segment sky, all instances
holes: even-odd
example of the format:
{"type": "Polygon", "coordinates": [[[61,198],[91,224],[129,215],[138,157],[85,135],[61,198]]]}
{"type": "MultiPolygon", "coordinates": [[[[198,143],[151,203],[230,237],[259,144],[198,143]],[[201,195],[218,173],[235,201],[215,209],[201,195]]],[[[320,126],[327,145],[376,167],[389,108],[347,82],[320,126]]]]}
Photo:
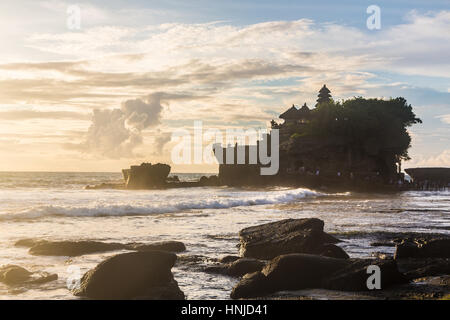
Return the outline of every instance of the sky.
{"type": "Polygon", "coordinates": [[[314,106],[319,88],[326,83],[335,101],[357,96],[384,98],[404,96],[424,123],[409,128],[412,139],[411,160],[403,164],[403,168],[419,166],[450,166],[450,1],[425,1],[322,1],[177,1],[106,1],[18,0],[0,2],[0,171],[114,171],[143,162],[164,162],[172,165],[172,172],[215,172],[218,165],[178,165],[171,162],[171,151],[177,142],[171,135],[179,128],[191,130],[196,120],[202,120],[204,130],[211,128],[266,128],[269,122],[293,104],[314,106]],[[380,8],[380,29],[369,29],[366,22],[373,13],[366,10],[371,4],[380,8]]]}

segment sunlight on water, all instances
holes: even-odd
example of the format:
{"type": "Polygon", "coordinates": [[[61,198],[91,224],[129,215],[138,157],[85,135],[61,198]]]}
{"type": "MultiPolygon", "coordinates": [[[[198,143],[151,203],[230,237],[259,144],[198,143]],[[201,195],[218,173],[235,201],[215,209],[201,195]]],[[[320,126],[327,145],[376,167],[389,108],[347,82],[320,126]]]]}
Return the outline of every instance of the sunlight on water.
{"type": "MultiPolygon", "coordinates": [[[[316,217],[324,220],[326,231],[332,232],[345,241],[341,244],[350,255],[356,257],[367,257],[377,250],[392,253],[393,248],[370,247],[370,243],[378,233],[417,232],[450,234],[450,192],[406,192],[394,195],[338,194],[326,194],[305,189],[274,188],[270,189],[200,188],[142,191],[108,190],[84,190],[85,185],[117,181],[121,179],[120,173],[0,173],[0,265],[14,263],[31,270],[42,270],[58,273],[60,280],[23,292],[0,285],[0,299],[12,298],[21,299],[40,298],[63,299],[74,298],[66,288],[67,267],[76,265],[84,272],[93,267],[106,257],[117,253],[94,254],[68,259],[64,257],[41,257],[28,255],[26,248],[14,247],[14,241],[25,238],[43,238],[55,240],[84,239],[118,242],[148,242],[166,240],[182,240],[189,250],[181,255],[200,255],[212,258],[230,254],[237,254],[238,231],[245,227],[286,218],[316,217]]],[[[213,275],[176,266],[173,270],[176,279],[188,298],[206,299],[227,298],[236,280],[223,276],[213,275]]],[[[183,179],[193,178],[188,175],[179,175],[183,179]]]]}

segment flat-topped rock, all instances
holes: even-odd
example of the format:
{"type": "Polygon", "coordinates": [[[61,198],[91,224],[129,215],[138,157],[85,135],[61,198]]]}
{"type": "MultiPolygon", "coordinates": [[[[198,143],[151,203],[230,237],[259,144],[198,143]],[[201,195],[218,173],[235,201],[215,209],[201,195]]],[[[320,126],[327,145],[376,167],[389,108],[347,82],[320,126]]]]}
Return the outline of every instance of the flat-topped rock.
{"type": "Polygon", "coordinates": [[[306,218],[304,219],[287,219],[279,221],[251,227],[243,229],[239,232],[241,253],[242,256],[268,260],[283,254],[298,253],[321,254],[327,255],[328,254],[346,256],[334,248],[324,248],[325,245],[339,242],[339,240],[323,231],[324,223],[322,220],[315,218],[306,218]]]}
{"type": "Polygon", "coordinates": [[[75,240],[53,241],[42,239],[21,239],[16,242],[14,246],[21,246],[30,248],[29,253],[33,255],[54,256],[77,256],[96,253],[122,250],[141,251],[157,251],[180,252],[187,250],[183,242],[177,241],[165,241],[150,243],[113,243],[90,240],[75,240]]]}

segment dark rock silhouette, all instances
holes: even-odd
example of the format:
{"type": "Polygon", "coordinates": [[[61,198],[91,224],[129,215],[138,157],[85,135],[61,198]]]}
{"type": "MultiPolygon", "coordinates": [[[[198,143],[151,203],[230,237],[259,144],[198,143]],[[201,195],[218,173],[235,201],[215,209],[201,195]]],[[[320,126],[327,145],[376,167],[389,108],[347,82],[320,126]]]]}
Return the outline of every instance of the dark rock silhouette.
{"type": "Polygon", "coordinates": [[[387,288],[393,285],[407,283],[408,279],[398,270],[396,260],[376,260],[376,261],[369,259],[352,259],[350,264],[344,268],[339,270],[333,275],[325,279],[322,286],[328,289],[346,291],[364,291],[368,290],[367,284],[366,282],[369,276],[367,272],[368,265],[375,265],[380,268],[381,278],[381,289],[387,288]]]}
{"type": "Polygon", "coordinates": [[[88,240],[62,241],[52,241],[40,239],[21,239],[14,244],[17,246],[29,247],[29,253],[33,255],[54,256],[77,256],[96,253],[121,250],[144,251],[156,251],[181,252],[186,250],[185,246],[182,242],[176,241],[166,241],[151,243],[111,243],[88,240]]]}
{"type": "Polygon", "coordinates": [[[122,171],[125,183],[126,188],[131,189],[147,189],[158,188],[162,187],[166,185],[166,180],[170,172],[171,167],[169,165],[165,164],[158,163],[153,165],[150,163],[143,163],[139,166],[131,166],[130,169],[123,169],[122,171]]]}
{"type": "MultiPolygon", "coordinates": [[[[261,225],[245,228],[239,232],[241,248],[241,254],[245,257],[250,257],[260,259],[271,259],[279,255],[292,253],[329,254],[335,257],[337,249],[333,249],[332,253],[329,246],[328,249],[325,245],[339,242],[339,240],[328,234],[323,231],[324,223],[322,220],[314,218],[309,218],[305,219],[288,219],[261,225]]],[[[344,256],[341,251],[339,255],[344,256]]]]}
{"type": "Polygon", "coordinates": [[[404,240],[396,246],[395,259],[416,258],[450,258],[450,238],[445,238],[441,239],[406,239],[404,240]]]}
{"type": "Polygon", "coordinates": [[[251,273],[262,270],[266,263],[267,262],[256,259],[250,258],[240,258],[231,262],[219,264],[208,266],[204,268],[204,272],[221,274],[236,277],[240,277],[246,274],[251,273]]]}
{"type": "Polygon", "coordinates": [[[147,252],[135,252],[116,255],[105,260],[84,275],[81,281],[81,286],[73,291],[74,295],[83,296],[94,299],[158,299],[162,297],[165,299],[184,299],[184,295],[173,278],[171,270],[177,258],[175,254],[161,251],[149,251],[147,252]]]}

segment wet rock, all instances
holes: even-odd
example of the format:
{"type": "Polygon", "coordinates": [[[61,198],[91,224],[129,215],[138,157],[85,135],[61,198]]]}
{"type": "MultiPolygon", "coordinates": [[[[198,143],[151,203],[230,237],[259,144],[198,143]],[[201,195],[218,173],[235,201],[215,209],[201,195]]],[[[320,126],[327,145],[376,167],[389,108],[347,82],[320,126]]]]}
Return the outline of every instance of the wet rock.
{"type": "Polygon", "coordinates": [[[317,288],[321,287],[324,278],[329,276],[338,270],[343,268],[349,264],[348,260],[325,257],[317,255],[303,254],[288,254],[276,257],[267,264],[262,271],[269,283],[272,292],[283,290],[297,290],[307,288],[317,288]]]}
{"type": "Polygon", "coordinates": [[[248,273],[252,273],[257,271],[261,271],[267,262],[251,258],[240,258],[230,263],[212,265],[204,268],[204,271],[210,273],[214,273],[226,275],[234,277],[240,277],[248,273]]]}
{"type": "Polygon", "coordinates": [[[242,276],[248,273],[252,273],[257,271],[261,271],[261,270],[265,265],[266,263],[262,261],[256,259],[248,258],[242,258],[233,262],[228,266],[227,271],[228,275],[238,277],[242,276]]]}
{"type": "Polygon", "coordinates": [[[232,291],[231,297],[235,299],[238,298],[244,298],[259,297],[282,290],[298,290],[308,288],[320,288],[325,278],[328,277],[338,270],[343,268],[349,264],[348,260],[307,254],[289,254],[279,256],[268,262],[266,266],[259,272],[244,276],[232,291]]]}
{"type": "Polygon", "coordinates": [[[133,299],[140,300],[185,300],[185,295],[180,289],[177,282],[173,280],[168,283],[164,285],[160,286],[151,287],[147,289],[144,295],[133,299]]]}
{"type": "Polygon", "coordinates": [[[56,274],[50,274],[46,272],[31,272],[27,270],[22,267],[15,265],[7,265],[0,268],[0,281],[8,285],[13,286],[21,286],[35,284],[41,284],[56,280],[59,278],[56,274]]]}
{"type": "Polygon", "coordinates": [[[371,274],[366,273],[369,265],[375,265],[380,268],[381,280],[381,289],[384,289],[394,285],[408,282],[408,279],[403,274],[398,271],[396,260],[381,260],[359,259],[353,259],[349,265],[344,268],[339,270],[328,278],[324,280],[323,287],[328,289],[346,291],[362,291],[369,290],[367,284],[367,280],[371,274]]]}
{"type": "Polygon", "coordinates": [[[426,258],[422,259],[404,259],[396,260],[399,268],[405,275],[408,279],[415,279],[425,277],[445,275],[450,275],[450,259],[434,258],[426,258]]]}
{"type": "Polygon", "coordinates": [[[450,238],[443,238],[441,239],[406,239],[404,240],[396,246],[395,259],[416,258],[450,258],[450,238]]]}
{"type": "Polygon", "coordinates": [[[181,296],[178,290],[174,290],[173,276],[171,270],[176,260],[176,255],[172,253],[161,251],[148,251],[144,252],[133,252],[116,255],[105,260],[88,272],[82,278],[80,288],[73,290],[74,295],[83,296],[94,299],[131,299],[156,296],[156,291],[160,294],[164,293],[166,299],[173,298],[178,300],[181,296]],[[151,293],[153,289],[153,296],[151,293]]]}
{"type": "Polygon", "coordinates": [[[95,241],[48,241],[42,240],[35,244],[29,249],[29,253],[33,255],[56,256],[78,256],[86,254],[90,254],[94,253],[121,250],[126,248],[124,244],[116,243],[107,243],[95,241]]]}
{"type": "Polygon", "coordinates": [[[158,242],[150,244],[130,244],[126,245],[126,248],[131,250],[142,251],[155,251],[153,250],[161,251],[178,252],[182,252],[186,250],[184,243],[177,241],[161,241],[163,242],[158,242]]]}
{"type": "Polygon", "coordinates": [[[30,247],[29,253],[33,255],[56,256],[78,256],[86,254],[121,250],[144,251],[150,251],[154,250],[158,251],[181,252],[186,250],[185,246],[182,242],[176,241],[165,241],[146,244],[144,243],[130,243],[126,244],[118,243],[112,243],[89,240],[61,241],[51,241],[40,239],[21,239],[16,242],[15,246],[30,247]]]}
{"type": "Polygon", "coordinates": [[[2,282],[8,285],[14,285],[21,284],[25,282],[31,277],[32,273],[25,269],[19,266],[15,265],[6,265],[8,266],[1,267],[0,270],[0,282],[2,282]]]}
{"type": "Polygon", "coordinates": [[[326,244],[324,245],[323,245],[320,253],[318,253],[322,256],[341,259],[349,259],[349,255],[340,247],[336,245],[332,244],[326,244]]]}
{"type": "Polygon", "coordinates": [[[288,219],[247,228],[244,229],[239,232],[241,248],[241,254],[245,257],[249,257],[268,260],[283,254],[296,253],[320,254],[323,250],[324,244],[336,243],[340,241],[323,231],[324,223],[322,220],[314,218],[307,218],[305,219],[288,219]]]}
{"type": "Polygon", "coordinates": [[[232,299],[249,298],[262,297],[270,293],[271,293],[270,287],[265,275],[260,272],[255,272],[250,274],[246,274],[240,281],[232,290],[230,296],[232,299]]]}
{"type": "Polygon", "coordinates": [[[220,262],[225,264],[233,262],[241,258],[242,257],[232,255],[229,255],[225,256],[219,259],[219,263],[220,262]]]}

